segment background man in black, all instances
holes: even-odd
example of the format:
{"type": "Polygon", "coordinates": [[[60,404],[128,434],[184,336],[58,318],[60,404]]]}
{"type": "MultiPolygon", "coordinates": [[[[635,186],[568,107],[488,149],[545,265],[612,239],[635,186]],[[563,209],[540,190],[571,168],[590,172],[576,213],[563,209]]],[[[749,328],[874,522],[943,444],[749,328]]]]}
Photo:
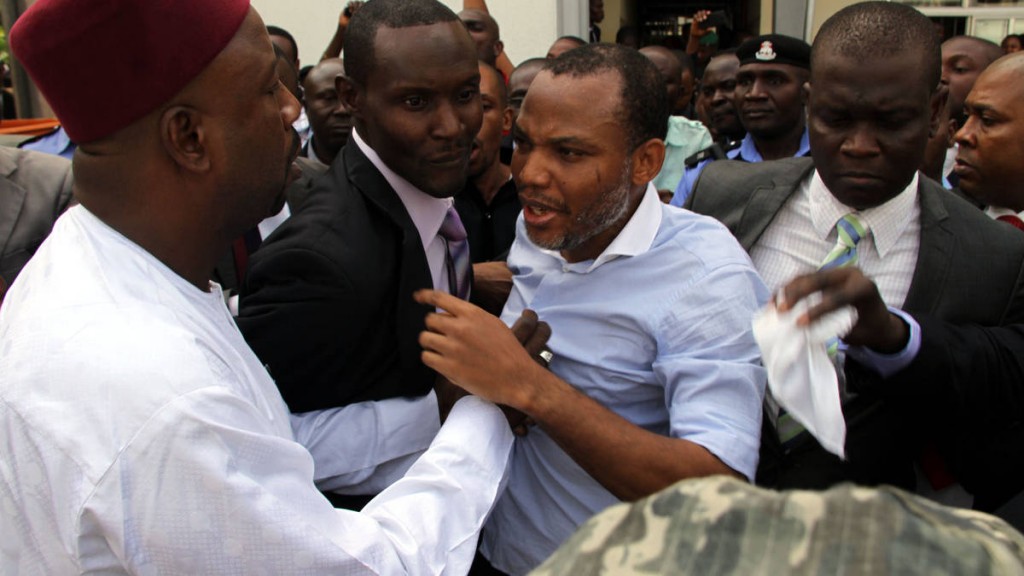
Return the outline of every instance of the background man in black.
{"type": "Polygon", "coordinates": [[[481,76],[480,88],[483,113],[483,123],[474,141],[468,170],[469,178],[465,188],[455,198],[455,205],[466,229],[470,245],[472,261],[476,263],[504,259],[515,237],[515,224],[521,208],[509,166],[501,163],[499,156],[503,130],[511,129],[512,112],[507,103],[507,90],[500,73],[493,67],[481,61],[479,68],[481,76]]]}

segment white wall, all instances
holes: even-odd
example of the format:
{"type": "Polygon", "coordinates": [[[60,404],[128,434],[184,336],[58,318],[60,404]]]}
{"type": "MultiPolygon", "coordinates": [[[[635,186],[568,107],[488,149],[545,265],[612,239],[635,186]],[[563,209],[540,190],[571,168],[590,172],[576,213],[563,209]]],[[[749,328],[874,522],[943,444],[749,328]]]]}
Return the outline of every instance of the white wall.
{"type": "MultiPolygon", "coordinates": [[[[585,23],[587,0],[489,0],[486,5],[501,27],[501,35],[510,59],[514,64],[530,57],[545,55],[550,44],[559,36],[570,34],[586,37],[585,23]]],[[[336,30],[338,14],[347,2],[343,0],[252,0],[252,4],[266,23],[279,26],[289,31],[297,40],[301,65],[315,64],[336,30]]],[[[462,10],[462,0],[440,0],[455,11],[462,10]]]]}

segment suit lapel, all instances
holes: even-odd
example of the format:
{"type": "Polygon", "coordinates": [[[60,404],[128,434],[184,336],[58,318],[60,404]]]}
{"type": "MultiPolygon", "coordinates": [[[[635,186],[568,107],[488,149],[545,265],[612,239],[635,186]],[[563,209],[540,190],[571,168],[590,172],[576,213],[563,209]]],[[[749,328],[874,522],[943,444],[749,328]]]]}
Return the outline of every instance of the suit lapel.
{"type": "Polygon", "coordinates": [[[736,235],[737,239],[743,248],[749,252],[767,228],[781,208],[796,191],[800,183],[813,169],[813,162],[809,159],[799,159],[795,164],[800,169],[788,171],[775,177],[770,185],[759,186],[753,190],[744,208],[736,235]]]}
{"type": "Polygon", "coordinates": [[[399,339],[399,353],[402,363],[411,369],[425,373],[429,371],[420,360],[419,334],[424,330],[425,315],[430,309],[415,302],[411,296],[416,290],[433,287],[433,282],[418,230],[397,194],[380,172],[356,145],[345,145],[342,154],[347,168],[342,171],[350,180],[352,185],[363,197],[368,205],[375,206],[390,219],[400,237],[400,261],[396,264],[399,278],[398,297],[396,304],[396,320],[399,339]]]}
{"type": "Polygon", "coordinates": [[[903,308],[910,313],[921,314],[934,312],[941,297],[945,283],[950,273],[950,268],[956,241],[955,235],[946,228],[945,221],[949,216],[939,196],[940,192],[932,188],[924,178],[919,183],[920,219],[920,240],[917,261],[911,283],[903,308]]]}

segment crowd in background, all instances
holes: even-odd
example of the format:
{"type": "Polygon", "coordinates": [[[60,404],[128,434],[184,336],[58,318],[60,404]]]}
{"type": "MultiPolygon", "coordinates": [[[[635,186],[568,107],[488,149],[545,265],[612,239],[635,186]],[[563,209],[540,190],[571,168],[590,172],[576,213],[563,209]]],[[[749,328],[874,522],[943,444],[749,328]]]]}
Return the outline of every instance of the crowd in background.
{"type": "Polygon", "coordinates": [[[159,2],[39,0],[11,30],[12,48],[62,123],[58,129],[0,152],[0,507],[0,568],[27,573],[375,572],[509,574],[643,570],[664,573],[1004,572],[1024,568],[1024,475],[1015,466],[1024,448],[1024,67],[1019,35],[997,44],[972,36],[941,37],[928,17],[901,3],[862,2],[837,11],[812,40],[732,29],[725,12],[700,10],[683,37],[653,44],[632,26],[602,42],[603,1],[591,0],[589,37],[559,37],[545,53],[513,63],[484,0],[468,0],[457,14],[434,0],[348,1],[318,62],[304,66],[291,33],[262,19],[246,0],[159,2]]]}

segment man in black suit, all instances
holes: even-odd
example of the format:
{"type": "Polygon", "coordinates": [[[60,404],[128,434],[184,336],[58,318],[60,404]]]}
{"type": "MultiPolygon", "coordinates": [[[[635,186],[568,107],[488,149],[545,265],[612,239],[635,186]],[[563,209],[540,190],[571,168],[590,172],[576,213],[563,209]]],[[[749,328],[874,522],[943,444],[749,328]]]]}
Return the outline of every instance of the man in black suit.
{"type": "Polygon", "coordinates": [[[412,292],[424,288],[448,288],[444,241],[438,234],[454,194],[463,188],[473,140],[481,125],[480,80],[475,44],[455,13],[433,0],[403,1],[376,0],[363,6],[353,17],[346,34],[345,76],[338,77],[337,91],[354,116],[356,130],[325,176],[318,178],[302,206],[253,256],[241,295],[238,323],[250,346],[268,368],[293,413],[371,400],[428,394],[436,375],[421,363],[418,340],[428,308],[413,301],[412,292]]]}
{"type": "MultiPolygon", "coordinates": [[[[857,322],[843,340],[850,346],[875,351],[882,355],[858,354],[856,360],[883,378],[864,381],[878,394],[892,402],[918,406],[922,424],[938,442],[939,449],[962,484],[975,496],[974,508],[1000,514],[1000,507],[1009,499],[1024,492],[1024,476],[1018,469],[1019,456],[1024,447],[1024,324],[992,327],[953,324],[925,314],[913,316],[891,312],[882,300],[876,285],[857,268],[842,268],[796,277],[783,288],[779,306],[784,311],[811,294],[819,293],[822,301],[808,310],[806,320],[808,324],[841,307],[852,306],[858,311],[857,322]],[[927,409],[921,411],[922,402],[927,402],[927,409]]],[[[1020,528],[1024,517],[1002,516],[1020,528]]]]}
{"type": "MultiPolygon", "coordinates": [[[[995,226],[981,212],[916,173],[930,132],[936,129],[941,104],[939,47],[928,20],[912,9],[894,3],[870,2],[850,6],[829,19],[814,42],[810,82],[805,86],[812,157],[757,164],[714,162],[701,178],[686,207],[714,216],[726,224],[749,253],[771,290],[777,290],[796,275],[816,271],[837,243],[837,224],[851,215],[867,228],[856,248],[861,269],[876,282],[887,305],[953,322],[974,322],[992,325],[1020,322],[1024,319],[1024,242],[1011,227],[995,226]]],[[[759,481],[773,486],[820,488],[845,480],[866,484],[888,483],[912,489],[919,485],[912,465],[922,445],[921,408],[896,403],[872,393],[871,380],[878,377],[845,365],[844,414],[847,420],[846,463],[825,452],[806,433],[780,439],[772,430],[764,435],[759,481]]],[[[769,422],[780,414],[769,410],[769,422]]]]}

